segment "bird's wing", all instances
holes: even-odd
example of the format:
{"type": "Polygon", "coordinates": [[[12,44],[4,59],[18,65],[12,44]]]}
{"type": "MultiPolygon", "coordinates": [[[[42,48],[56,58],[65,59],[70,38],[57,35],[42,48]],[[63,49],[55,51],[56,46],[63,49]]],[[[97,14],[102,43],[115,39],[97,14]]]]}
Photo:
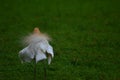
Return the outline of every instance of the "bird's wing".
{"type": "Polygon", "coordinates": [[[41,51],[45,53],[47,49],[48,45],[48,41],[44,40],[42,40],[42,41],[38,43],[39,49],[41,49],[41,51]]]}
{"type": "Polygon", "coordinates": [[[54,55],[53,48],[51,45],[48,45],[47,49],[47,53],[51,55],[53,59],[54,55]]]}
{"type": "Polygon", "coordinates": [[[45,53],[47,48],[47,42],[45,41],[40,41],[40,42],[36,44],[35,49],[36,55],[35,59],[36,57],[36,63],[39,61],[47,58],[45,53]]]}
{"type": "Polygon", "coordinates": [[[29,47],[27,47],[23,49],[19,52],[19,56],[21,60],[21,62],[29,62],[34,58],[34,54],[30,51],[29,47]]]}
{"type": "Polygon", "coordinates": [[[36,58],[36,63],[41,60],[46,59],[46,56],[44,52],[43,52],[39,49],[38,51],[37,49],[36,58]]]}
{"type": "Polygon", "coordinates": [[[51,45],[48,45],[47,51],[48,55],[48,64],[52,63],[51,62],[51,58],[53,58],[54,57],[53,48],[51,45]]]}
{"type": "Polygon", "coordinates": [[[48,55],[48,64],[52,63],[51,62],[51,57],[52,56],[48,55]]]}

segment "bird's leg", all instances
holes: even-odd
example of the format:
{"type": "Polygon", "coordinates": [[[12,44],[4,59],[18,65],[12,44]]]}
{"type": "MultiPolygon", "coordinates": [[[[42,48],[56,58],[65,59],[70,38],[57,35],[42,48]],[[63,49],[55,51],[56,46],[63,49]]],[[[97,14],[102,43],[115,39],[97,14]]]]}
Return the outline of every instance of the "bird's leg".
{"type": "Polygon", "coordinates": [[[44,80],[47,80],[47,73],[46,66],[46,62],[47,61],[43,60],[44,68],[44,80]]]}
{"type": "Polygon", "coordinates": [[[34,57],[34,80],[36,80],[36,59],[34,57]]]}

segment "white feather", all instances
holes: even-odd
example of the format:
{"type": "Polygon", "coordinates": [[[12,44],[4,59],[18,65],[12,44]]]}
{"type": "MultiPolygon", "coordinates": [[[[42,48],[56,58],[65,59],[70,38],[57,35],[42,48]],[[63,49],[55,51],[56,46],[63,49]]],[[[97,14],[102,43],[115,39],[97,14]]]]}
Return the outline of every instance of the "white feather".
{"type": "Polygon", "coordinates": [[[49,55],[48,60],[49,65],[51,61],[51,59],[54,55],[52,46],[48,44],[50,43],[47,42],[51,39],[46,35],[41,34],[43,35],[41,35],[34,34],[30,35],[26,37],[25,36],[24,43],[28,45],[28,46],[19,52],[19,56],[20,56],[22,62],[29,62],[33,59],[35,58],[37,63],[39,61],[47,58],[46,53],[47,52],[50,56],[51,54],[51,58],[49,55]]]}

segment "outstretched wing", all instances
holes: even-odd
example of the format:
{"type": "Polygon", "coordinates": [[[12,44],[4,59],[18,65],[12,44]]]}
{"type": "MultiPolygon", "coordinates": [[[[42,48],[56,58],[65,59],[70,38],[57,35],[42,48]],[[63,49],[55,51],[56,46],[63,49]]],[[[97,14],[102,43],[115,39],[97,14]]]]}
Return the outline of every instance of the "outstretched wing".
{"type": "Polygon", "coordinates": [[[41,50],[37,50],[36,57],[36,63],[41,60],[46,59],[46,57],[45,52],[44,54],[41,50]]]}
{"type": "Polygon", "coordinates": [[[51,62],[51,58],[55,57],[54,56],[53,47],[50,45],[49,44],[47,49],[48,57],[48,64],[52,63],[51,62]]]}
{"type": "Polygon", "coordinates": [[[25,62],[29,62],[34,58],[34,54],[32,53],[28,47],[27,47],[23,49],[19,52],[19,56],[20,58],[22,63],[25,62]]]}
{"type": "Polygon", "coordinates": [[[39,42],[34,46],[35,50],[34,48],[35,52],[36,63],[41,60],[43,60],[47,58],[45,53],[47,46],[47,42],[43,40],[39,42]]]}

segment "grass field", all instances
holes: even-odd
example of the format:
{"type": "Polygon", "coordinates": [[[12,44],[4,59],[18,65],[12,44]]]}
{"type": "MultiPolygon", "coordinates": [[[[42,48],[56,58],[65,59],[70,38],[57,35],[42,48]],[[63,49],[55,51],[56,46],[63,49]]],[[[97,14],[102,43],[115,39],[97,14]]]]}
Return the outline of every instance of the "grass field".
{"type": "MultiPolygon", "coordinates": [[[[51,44],[54,48],[55,57],[54,58],[51,65],[47,67],[47,80],[120,80],[120,0],[1,0],[0,3],[0,80],[33,80],[33,73],[34,63],[29,63],[21,64],[18,54],[19,51],[25,47],[20,43],[22,37],[30,33],[36,26],[40,28],[42,32],[48,33],[52,38],[51,44]]],[[[37,80],[43,80],[44,73],[43,70],[43,65],[40,61],[37,65],[37,80]]]]}

